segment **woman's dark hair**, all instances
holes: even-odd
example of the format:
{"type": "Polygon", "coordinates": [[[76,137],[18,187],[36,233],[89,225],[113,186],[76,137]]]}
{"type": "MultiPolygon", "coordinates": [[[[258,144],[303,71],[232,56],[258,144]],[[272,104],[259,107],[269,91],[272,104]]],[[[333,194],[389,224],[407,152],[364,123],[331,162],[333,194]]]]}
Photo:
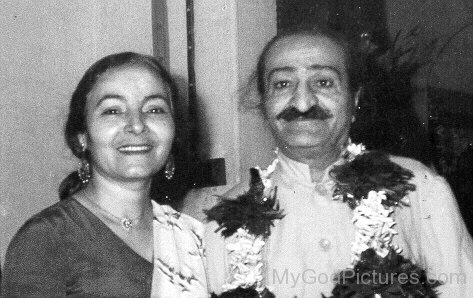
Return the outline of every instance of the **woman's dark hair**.
{"type": "MultiPolygon", "coordinates": [[[[102,74],[112,69],[124,66],[133,65],[144,66],[159,76],[170,89],[171,99],[170,104],[172,108],[172,102],[177,100],[177,88],[175,83],[169,72],[152,56],[131,52],[123,52],[104,57],[93,64],[84,74],[73,93],[70,101],[68,118],[66,123],[64,132],[66,143],[76,157],[89,160],[89,156],[88,151],[83,152],[82,147],[79,141],[78,135],[86,132],[87,126],[86,119],[87,113],[86,108],[87,96],[94,87],[102,74]]],[[[59,196],[61,200],[66,198],[77,192],[84,186],[79,177],[77,172],[71,172],[61,183],[59,189],[59,196]]]]}
{"type": "Polygon", "coordinates": [[[340,32],[321,27],[319,28],[308,28],[298,27],[296,28],[292,28],[280,33],[275,36],[266,44],[261,53],[258,60],[256,70],[257,89],[262,101],[265,93],[265,80],[264,76],[267,57],[269,52],[275,45],[279,41],[289,37],[296,36],[319,37],[327,37],[341,47],[345,54],[346,63],[350,90],[353,94],[359,88],[361,81],[361,73],[360,56],[355,45],[340,32]]]}

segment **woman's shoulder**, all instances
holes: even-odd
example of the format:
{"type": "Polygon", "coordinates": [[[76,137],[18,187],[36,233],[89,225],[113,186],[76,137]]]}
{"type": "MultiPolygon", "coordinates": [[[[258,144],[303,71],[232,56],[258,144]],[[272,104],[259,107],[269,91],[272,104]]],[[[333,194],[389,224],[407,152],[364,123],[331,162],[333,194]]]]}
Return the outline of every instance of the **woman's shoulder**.
{"type": "Polygon", "coordinates": [[[72,208],[71,204],[72,202],[61,201],[48,207],[35,214],[24,223],[16,233],[10,242],[8,247],[7,254],[8,259],[16,258],[17,255],[27,255],[31,249],[31,259],[35,253],[39,256],[56,250],[61,240],[62,231],[67,220],[68,209],[72,208]]]}
{"type": "Polygon", "coordinates": [[[72,207],[73,208],[74,203],[72,199],[67,199],[54,204],[40,211],[29,218],[22,226],[18,231],[17,234],[32,233],[34,234],[42,231],[49,232],[53,231],[60,227],[62,222],[66,221],[68,217],[67,215],[72,207]]]}

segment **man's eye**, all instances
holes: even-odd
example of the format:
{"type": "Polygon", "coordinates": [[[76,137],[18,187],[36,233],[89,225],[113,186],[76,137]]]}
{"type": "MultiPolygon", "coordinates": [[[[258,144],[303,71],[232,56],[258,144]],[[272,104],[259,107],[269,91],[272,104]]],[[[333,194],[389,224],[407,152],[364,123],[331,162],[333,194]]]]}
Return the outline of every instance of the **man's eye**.
{"type": "Polygon", "coordinates": [[[160,107],[153,107],[155,108],[151,108],[147,110],[147,113],[155,114],[159,114],[166,113],[166,110],[160,107]]]}
{"type": "Polygon", "coordinates": [[[334,83],[334,81],[330,79],[321,79],[316,82],[316,83],[318,87],[327,88],[333,87],[334,83]]]}
{"type": "Polygon", "coordinates": [[[290,82],[288,81],[277,81],[279,82],[275,82],[273,85],[275,89],[281,89],[286,88],[290,86],[290,82]]]}

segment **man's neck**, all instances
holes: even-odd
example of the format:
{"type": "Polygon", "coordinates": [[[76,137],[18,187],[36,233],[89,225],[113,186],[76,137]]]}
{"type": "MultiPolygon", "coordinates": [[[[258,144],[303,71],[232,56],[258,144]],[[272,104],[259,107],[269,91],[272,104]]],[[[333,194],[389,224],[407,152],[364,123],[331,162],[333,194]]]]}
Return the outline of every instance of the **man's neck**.
{"type": "Polygon", "coordinates": [[[288,157],[299,162],[306,164],[309,166],[311,178],[313,182],[319,182],[323,179],[326,169],[336,161],[339,157],[341,153],[341,148],[333,148],[330,150],[321,150],[320,148],[308,147],[282,147],[281,149],[284,154],[288,157]]]}

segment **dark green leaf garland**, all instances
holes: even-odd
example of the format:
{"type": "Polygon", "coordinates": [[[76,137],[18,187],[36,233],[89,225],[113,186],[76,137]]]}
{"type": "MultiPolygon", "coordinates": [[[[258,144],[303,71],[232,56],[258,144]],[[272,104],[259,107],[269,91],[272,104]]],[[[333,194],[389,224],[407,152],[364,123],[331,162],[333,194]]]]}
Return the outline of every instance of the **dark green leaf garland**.
{"type": "Polygon", "coordinates": [[[204,211],[207,216],[207,221],[215,221],[220,225],[216,232],[220,231],[222,235],[226,238],[234,234],[240,228],[246,228],[251,235],[268,237],[270,234],[270,227],[274,225],[274,220],[283,218],[284,216],[278,205],[276,197],[276,190],[272,197],[264,197],[264,185],[257,169],[250,169],[251,180],[249,190],[235,199],[220,197],[222,200],[209,210],[204,211]]]}
{"type": "Polygon", "coordinates": [[[219,295],[217,295],[213,293],[211,294],[211,298],[275,298],[275,295],[266,289],[262,292],[260,293],[254,289],[252,288],[244,289],[240,287],[237,289],[225,292],[219,295]]]}
{"type": "MultiPolygon", "coordinates": [[[[227,238],[236,233],[238,229],[242,228],[246,230],[251,234],[257,236],[262,236],[266,239],[270,234],[270,229],[274,224],[274,220],[283,218],[284,214],[279,208],[276,197],[277,189],[275,189],[271,196],[267,197],[264,194],[264,185],[258,169],[252,168],[250,172],[251,177],[249,190],[235,199],[220,197],[221,201],[212,208],[205,211],[208,221],[216,221],[220,227],[215,232],[220,232],[223,237],[227,238]]],[[[219,295],[212,293],[211,298],[273,298],[276,296],[266,288],[262,291],[257,291],[255,287],[243,288],[238,286],[238,288],[226,291],[219,295]]]]}
{"type": "Polygon", "coordinates": [[[345,202],[353,209],[359,205],[359,201],[366,196],[371,191],[386,191],[387,200],[383,203],[388,207],[400,205],[408,205],[401,200],[406,196],[409,191],[415,190],[415,186],[408,181],[414,176],[412,172],[392,162],[389,158],[387,154],[379,151],[373,151],[357,155],[352,161],[336,166],[330,171],[330,175],[336,183],[336,187],[333,196],[337,199],[341,199],[345,202]]]}

